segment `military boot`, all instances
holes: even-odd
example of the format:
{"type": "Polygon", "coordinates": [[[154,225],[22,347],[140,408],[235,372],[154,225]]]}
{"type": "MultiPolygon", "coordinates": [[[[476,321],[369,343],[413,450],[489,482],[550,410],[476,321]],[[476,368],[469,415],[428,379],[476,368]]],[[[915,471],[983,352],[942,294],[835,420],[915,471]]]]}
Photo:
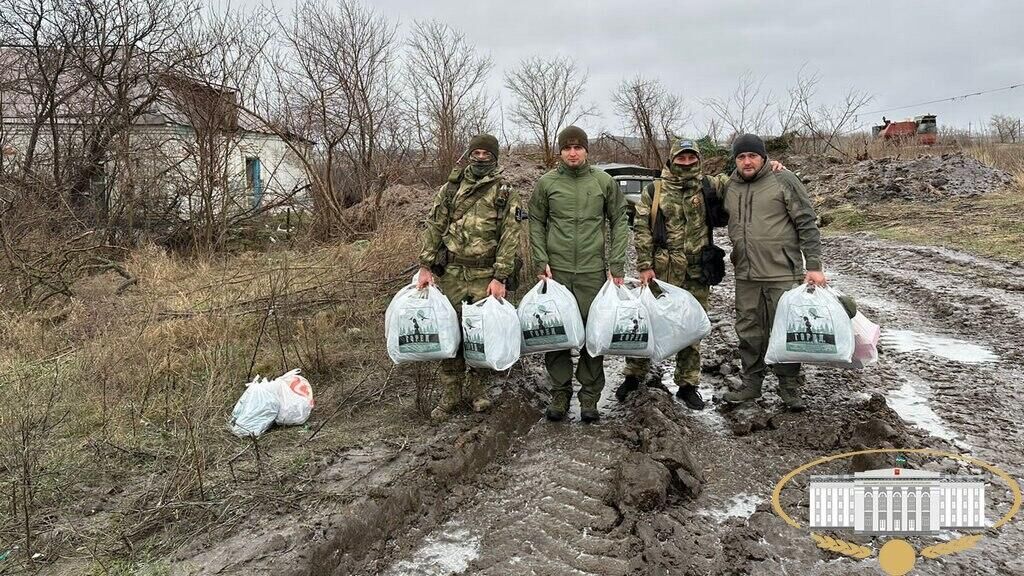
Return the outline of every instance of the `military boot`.
{"type": "Polygon", "coordinates": [[[749,381],[743,388],[737,391],[731,391],[723,394],[723,400],[732,403],[741,403],[759,398],[762,394],[762,381],[749,381]]]}
{"type": "Polygon", "coordinates": [[[789,410],[796,412],[802,411],[806,409],[806,404],[802,398],[800,390],[802,382],[800,376],[795,377],[785,377],[779,379],[778,394],[789,410]]]}
{"type": "Polygon", "coordinates": [[[458,384],[444,384],[440,400],[437,405],[432,411],[430,415],[431,419],[436,422],[441,422],[447,419],[457,407],[460,401],[460,388],[458,384]]]}
{"type": "Polygon", "coordinates": [[[597,422],[600,418],[600,414],[595,403],[594,405],[581,405],[581,410],[580,415],[582,423],[590,423],[597,422]]]}
{"type": "Polygon", "coordinates": [[[686,384],[685,383],[680,385],[675,394],[687,407],[693,410],[701,410],[705,408],[706,404],[699,392],[697,386],[686,384]]]}
{"type": "Polygon", "coordinates": [[[491,402],[487,396],[486,388],[482,380],[478,374],[472,372],[467,376],[466,387],[466,396],[471,399],[471,404],[473,411],[479,413],[487,411],[492,406],[491,402]]]}
{"type": "Polygon", "coordinates": [[[546,418],[551,421],[559,421],[564,420],[569,410],[570,393],[554,393],[545,413],[546,418]]]}
{"type": "Polygon", "coordinates": [[[616,389],[615,394],[616,399],[620,402],[626,401],[627,396],[638,389],[640,382],[638,377],[631,375],[627,375],[622,384],[616,389]]]}

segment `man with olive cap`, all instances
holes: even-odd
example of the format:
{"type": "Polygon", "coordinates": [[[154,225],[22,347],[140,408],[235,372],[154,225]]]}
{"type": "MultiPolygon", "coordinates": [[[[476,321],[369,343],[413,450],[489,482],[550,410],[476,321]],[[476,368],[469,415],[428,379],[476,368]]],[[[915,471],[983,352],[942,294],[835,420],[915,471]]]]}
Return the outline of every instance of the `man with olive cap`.
{"type": "MultiPolygon", "coordinates": [[[[637,255],[637,270],[641,283],[648,284],[655,278],[686,289],[707,309],[711,282],[703,273],[701,254],[710,239],[703,188],[707,186],[709,194],[720,196],[728,181],[728,175],[709,177],[703,175],[700,151],[696,143],[688,138],[673,142],[668,161],[662,171],[661,180],[647,185],[637,205],[634,223],[634,236],[637,255]],[[653,198],[659,196],[657,214],[652,218],[653,198]]],[[[681,350],[676,357],[674,381],[678,388],[676,395],[689,409],[700,410],[706,405],[698,390],[700,371],[699,343],[681,350]]],[[[616,391],[617,400],[624,401],[648,376],[650,361],[645,358],[627,358],[623,382],[616,391]]],[[[656,373],[647,380],[648,385],[661,387],[660,377],[656,373]]],[[[772,170],[784,169],[780,163],[772,161],[772,170]]]]}
{"type": "MultiPolygon", "coordinates": [[[[625,198],[611,176],[587,163],[588,137],[581,128],[570,126],[560,132],[557,138],[560,154],[559,166],[539,178],[529,204],[529,234],[532,262],[540,278],[551,278],[564,285],[573,293],[585,323],[592,301],[609,276],[617,285],[623,282],[628,234],[625,198]],[[606,256],[605,233],[610,232],[610,246],[606,256]]],[[[566,418],[572,391],[573,366],[571,350],[546,353],[545,360],[552,397],[545,414],[554,421],[566,418]]],[[[580,352],[575,375],[581,386],[579,395],[582,422],[593,422],[599,419],[597,404],[604,386],[603,357],[591,357],[584,347],[580,352]]]]}
{"type": "MultiPolygon", "coordinates": [[[[824,286],[826,282],[822,269],[820,236],[813,207],[801,181],[788,169],[774,174],[769,167],[764,142],[757,135],[745,134],[735,138],[732,149],[737,167],[730,177],[723,195],[724,207],[729,214],[728,231],[732,244],[731,258],[735,276],[735,327],[738,338],[744,388],[722,395],[727,402],[744,402],[760,397],[766,369],[764,359],[779,300],[783,293],[803,283],[824,286]]],[[[778,395],[790,410],[803,410],[806,406],[800,395],[800,364],[772,364],[772,369],[779,381],[778,395]]]]}
{"type": "MultiPolygon", "coordinates": [[[[435,282],[461,315],[461,303],[473,303],[492,295],[500,299],[506,296],[506,283],[515,271],[515,264],[525,213],[520,207],[518,196],[502,178],[502,170],[498,166],[499,146],[496,138],[488,133],[473,137],[469,144],[469,162],[466,167],[454,169],[436,195],[425,223],[419,260],[418,287],[422,288],[435,282]]],[[[491,372],[470,367],[467,373],[461,345],[457,357],[441,361],[439,378],[442,388],[440,401],[430,415],[434,421],[445,420],[465,397],[477,413],[487,410],[492,405],[486,394],[486,382],[491,372]]]]}

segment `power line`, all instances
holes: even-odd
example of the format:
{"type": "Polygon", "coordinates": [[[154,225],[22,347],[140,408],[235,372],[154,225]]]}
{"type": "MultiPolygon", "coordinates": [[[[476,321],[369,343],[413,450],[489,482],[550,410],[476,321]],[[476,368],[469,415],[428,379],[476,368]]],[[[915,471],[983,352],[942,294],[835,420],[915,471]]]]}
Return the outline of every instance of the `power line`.
{"type": "Polygon", "coordinates": [[[971,97],[998,92],[1012,90],[1024,86],[1024,82],[1012,85],[989,90],[970,93],[944,98],[903,106],[862,113],[857,115],[873,115],[923,106],[933,104],[945,102],[952,102],[965,99],[971,97]]]}

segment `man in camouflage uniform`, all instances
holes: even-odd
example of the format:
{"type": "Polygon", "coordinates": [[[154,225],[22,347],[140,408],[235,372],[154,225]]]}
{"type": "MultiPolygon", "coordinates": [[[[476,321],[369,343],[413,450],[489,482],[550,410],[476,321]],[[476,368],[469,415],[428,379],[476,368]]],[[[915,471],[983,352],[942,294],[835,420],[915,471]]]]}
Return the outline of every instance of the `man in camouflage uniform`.
{"type": "MultiPolygon", "coordinates": [[[[704,177],[699,148],[693,140],[681,139],[673,144],[668,162],[662,171],[659,207],[660,217],[664,219],[666,237],[659,241],[653,237],[651,212],[657,184],[653,182],[646,187],[637,206],[634,224],[634,238],[637,255],[637,269],[641,283],[646,285],[656,278],[688,290],[707,311],[709,306],[710,286],[702,282],[701,251],[709,242],[709,231],[702,188],[705,177],[712,192],[720,195],[728,182],[728,176],[704,177]]],[[[706,406],[698,390],[700,367],[699,342],[680,351],[676,357],[674,380],[678,387],[676,394],[690,409],[699,410],[706,406]]],[[[623,382],[616,391],[617,400],[622,401],[649,375],[650,361],[645,358],[627,358],[623,382]]],[[[648,386],[661,387],[660,378],[655,373],[647,382],[648,386]]],[[[773,161],[772,170],[782,170],[782,164],[773,161]]]]}
{"type": "MultiPolygon", "coordinates": [[[[620,286],[623,280],[628,233],[625,199],[616,183],[607,173],[591,166],[587,161],[588,137],[579,127],[569,126],[558,134],[560,162],[557,168],[548,172],[539,179],[529,204],[530,238],[532,261],[540,278],[551,278],[567,287],[575,297],[584,322],[595,297],[608,278],[620,286]],[[609,233],[611,244],[606,257],[605,234],[609,233]]],[[[555,421],[566,418],[572,391],[573,366],[571,350],[548,352],[545,358],[552,398],[546,412],[547,419],[555,421]]],[[[584,347],[580,352],[575,375],[582,387],[578,395],[582,422],[593,422],[599,419],[597,404],[604,386],[603,357],[592,357],[584,347]]]]}
{"type": "MultiPolygon", "coordinates": [[[[423,232],[418,286],[422,288],[435,282],[461,316],[461,304],[476,302],[491,295],[500,299],[506,296],[505,282],[513,275],[524,215],[517,196],[504,181],[497,163],[499,148],[497,139],[488,133],[474,137],[470,142],[470,162],[465,168],[453,170],[447,182],[436,195],[423,232]],[[435,275],[432,270],[441,271],[443,266],[443,274],[435,275]]],[[[430,415],[433,420],[442,422],[459,405],[463,397],[471,402],[472,409],[477,412],[487,411],[491,404],[486,393],[486,383],[491,371],[469,368],[468,373],[461,346],[456,358],[442,360],[439,379],[442,387],[441,399],[430,415]]]]}

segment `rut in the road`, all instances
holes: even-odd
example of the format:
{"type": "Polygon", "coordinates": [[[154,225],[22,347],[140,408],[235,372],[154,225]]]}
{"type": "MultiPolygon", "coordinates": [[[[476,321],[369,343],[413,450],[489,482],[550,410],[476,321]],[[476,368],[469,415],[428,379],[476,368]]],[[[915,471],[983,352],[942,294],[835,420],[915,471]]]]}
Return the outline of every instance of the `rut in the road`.
{"type": "Polygon", "coordinates": [[[501,489],[489,495],[486,500],[459,514],[484,532],[480,556],[473,564],[473,573],[493,575],[521,574],[525,573],[611,576],[627,573],[631,539],[618,529],[622,516],[607,500],[616,465],[629,450],[624,444],[608,436],[607,430],[596,427],[582,429],[576,426],[540,424],[530,433],[523,449],[508,466],[510,473],[501,489]]]}

